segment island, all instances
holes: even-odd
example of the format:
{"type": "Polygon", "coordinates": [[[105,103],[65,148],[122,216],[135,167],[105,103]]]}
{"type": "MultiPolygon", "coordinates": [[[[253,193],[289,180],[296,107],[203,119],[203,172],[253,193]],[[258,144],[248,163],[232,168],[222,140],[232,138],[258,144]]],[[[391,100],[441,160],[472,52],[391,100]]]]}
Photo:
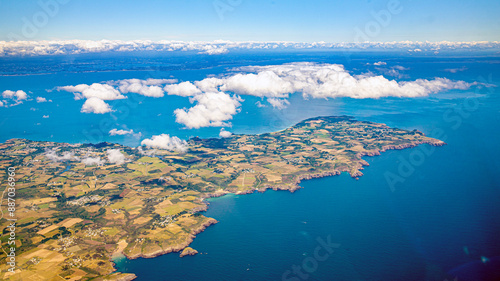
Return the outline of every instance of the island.
{"type": "Polygon", "coordinates": [[[189,255],[194,255],[198,254],[198,251],[190,247],[185,247],[187,248],[184,248],[179,256],[182,257],[189,255]]]}
{"type": "Polygon", "coordinates": [[[305,120],[285,130],[257,135],[233,135],[227,138],[202,139],[195,137],[186,142],[186,149],[172,150],[143,147],[134,148],[112,143],[86,144],[74,144],[13,139],[0,144],[0,165],[5,184],[7,180],[9,167],[15,168],[16,195],[15,200],[15,270],[8,270],[7,253],[12,246],[9,242],[9,204],[4,190],[1,204],[2,212],[1,226],[2,232],[1,243],[3,250],[0,256],[0,280],[133,280],[134,274],[116,272],[112,258],[121,255],[133,260],[139,257],[150,258],[173,252],[180,252],[182,256],[196,254],[196,250],[189,247],[195,236],[217,221],[202,214],[208,207],[207,198],[221,196],[229,193],[244,194],[270,189],[294,191],[299,189],[301,180],[349,173],[354,179],[362,176],[363,167],[369,164],[361,157],[378,155],[385,150],[414,147],[421,144],[440,146],[445,142],[425,136],[421,131],[391,128],[383,124],[362,121],[346,116],[333,117],[318,117],[305,120]],[[122,161],[108,161],[110,152],[123,154],[122,161]]]}

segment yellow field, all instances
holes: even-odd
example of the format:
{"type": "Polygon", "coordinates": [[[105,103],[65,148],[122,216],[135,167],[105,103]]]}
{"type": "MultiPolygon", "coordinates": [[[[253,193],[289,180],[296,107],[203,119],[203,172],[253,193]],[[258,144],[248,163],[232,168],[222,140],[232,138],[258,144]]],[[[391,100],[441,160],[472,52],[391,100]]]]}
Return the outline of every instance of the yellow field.
{"type": "Polygon", "coordinates": [[[50,232],[54,230],[59,228],[61,226],[57,225],[52,225],[50,226],[45,228],[37,232],[37,234],[44,235],[45,235],[50,232]]]}
{"type": "Polygon", "coordinates": [[[69,228],[78,223],[83,221],[82,219],[78,218],[68,218],[59,223],[58,225],[61,226],[68,228],[69,228]]]}

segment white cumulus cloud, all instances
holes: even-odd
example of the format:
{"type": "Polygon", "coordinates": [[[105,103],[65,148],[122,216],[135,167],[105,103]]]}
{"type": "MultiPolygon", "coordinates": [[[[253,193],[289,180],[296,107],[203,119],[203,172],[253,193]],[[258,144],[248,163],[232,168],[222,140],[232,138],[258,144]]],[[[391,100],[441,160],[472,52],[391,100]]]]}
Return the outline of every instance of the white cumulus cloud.
{"type": "MultiPolygon", "coordinates": [[[[301,93],[304,99],[313,98],[327,98],[348,97],[358,99],[392,97],[423,97],[443,91],[455,89],[465,90],[476,84],[462,81],[453,81],[447,78],[419,79],[412,81],[398,81],[374,74],[353,75],[340,64],[324,64],[308,62],[299,62],[280,65],[254,66],[240,67],[232,70],[235,74],[219,77],[211,77],[198,81],[189,81],[165,86],[165,91],[171,95],[188,96],[195,105],[188,109],[176,109],[174,113],[176,117],[176,122],[183,124],[188,128],[197,128],[215,126],[227,126],[234,115],[239,112],[241,98],[237,96],[232,96],[228,93],[240,95],[248,95],[266,98],[268,103],[277,109],[285,109],[289,104],[288,98],[291,94],[301,93]]],[[[406,77],[399,72],[408,69],[402,66],[394,66],[390,68],[376,67],[389,76],[406,77]]],[[[383,62],[377,62],[373,64],[380,66],[387,64],[383,62]]],[[[257,107],[265,106],[260,102],[256,102],[257,107]]]]}
{"type": "Polygon", "coordinates": [[[102,114],[106,113],[111,112],[113,111],[110,105],[105,102],[101,99],[96,97],[92,97],[88,99],[87,99],[83,105],[81,109],[82,114],[83,113],[91,113],[102,114]]]}
{"type": "Polygon", "coordinates": [[[110,136],[121,135],[125,135],[132,134],[135,132],[131,129],[132,130],[125,130],[121,129],[119,130],[115,128],[115,129],[110,130],[109,133],[110,136]]]}
{"type": "Polygon", "coordinates": [[[219,86],[223,85],[225,80],[213,77],[209,77],[211,78],[202,79],[204,80],[194,82],[194,83],[198,88],[200,90],[204,92],[215,92],[219,91],[219,86]]]}
{"type": "MultiPolygon", "coordinates": [[[[267,97],[280,98],[296,92],[302,93],[304,97],[321,98],[349,97],[354,98],[377,98],[393,96],[396,97],[415,97],[424,96],[446,90],[455,89],[467,89],[473,84],[462,81],[454,81],[444,78],[436,78],[432,80],[420,79],[413,81],[406,81],[398,82],[395,80],[389,80],[383,76],[357,75],[353,75],[344,69],[343,65],[331,64],[301,63],[293,63],[284,65],[258,66],[242,68],[240,70],[252,71],[260,73],[265,72],[273,72],[279,79],[275,78],[284,85],[293,85],[289,88],[285,87],[288,91],[274,92],[274,85],[270,87],[267,97]]],[[[238,87],[230,87],[232,91],[236,91],[240,94],[256,95],[251,86],[242,84],[238,87]]],[[[225,88],[224,84],[221,88],[225,88]]]]}
{"type": "Polygon", "coordinates": [[[119,91],[112,86],[107,84],[94,83],[90,85],[85,84],[81,84],[74,86],[67,86],[59,87],[56,89],[74,93],[75,95],[75,99],[79,99],[84,98],[88,99],[93,97],[98,98],[102,100],[112,100],[125,99],[126,97],[122,95],[119,91]]]}
{"type": "Polygon", "coordinates": [[[135,133],[134,134],[134,130],[130,129],[130,130],[117,129],[115,128],[109,131],[109,135],[111,136],[122,135],[120,136],[127,135],[132,135],[135,137],[139,138],[142,134],[141,132],[135,133]]]}
{"type": "Polygon", "coordinates": [[[219,137],[224,138],[228,138],[232,136],[232,133],[228,131],[227,131],[223,128],[220,130],[219,137]]]}
{"type": "Polygon", "coordinates": [[[107,157],[109,162],[115,164],[120,165],[124,163],[126,159],[124,154],[118,149],[108,149],[107,152],[107,157]]]}
{"type": "Polygon", "coordinates": [[[98,83],[94,83],[90,85],[85,84],[81,84],[74,86],[66,86],[56,88],[63,91],[72,92],[77,100],[84,98],[87,99],[83,105],[81,109],[81,113],[92,113],[101,114],[113,111],[110,105],[103,101],[106,100],[116,100],[123,99],[127,98],[111,85],[98,83]]]}
{"type": "Polygon", "coordinates": [[[294,91],[293,83],[284,77],[280,77],[279,73],[273,71],[265,70],[256,74],[237,74],[225,79],[224,83],[220,88],[220,90],[233,92],[239,94],[250,95],[262,97],[264,96],[269,97],[285,97],[290,93],[294,91]]]}
{"type": "Polygon", "coordinates": [[[21,90],[14,91],[10,90],[4,90],[6,91],[2,92],[2,97],[6,99],[8,99],[1,102],[0,106],[6,106],[4,107],[15,106],[23,103],[24,100],[27,100],[28,96],[27,93],[21,90]]]}
{"type": "Polygon", "coordinates": [[[188,96],[193,96],[202,92],[201,91],[200,89],[190,82],[182,82],[182,83],[170,85],[165,85],[164,89],[169,95],[188,96]]]}
{"type": "Polygon", "coordinates": [[[144,139],[141,143],[141,145],[146,146],[150,148],[164,149],[167,150],[175,151],[184,152],[187,150],[188,146],[187,142],[183,140],[182,140],[175,136],[171,136],[167,134],[162,134],[160,135],[156,135],[154,136],[150,139],[144,139]]]}
{"type": "MultiPolygon", "coordinates": [[[[151,97],[163,97],[165,92],[169,95],[175,95],[189,97],[194,106],[190,108],[179,108],[174,111],[176,122],[183,124],[188,128],[215,127],[230,126],[229,120],[240,111],[241,96],[248,95],[264,98],[275,109],[285,109],[289,104],[288,99],[292,93],[300,93],[304,99],[313,98],[331,98],[346,97],[358,99],[393,97],[423,97],[444,91],[456,89],[464,90],[478,84],[461,81],[454,81],[446,78],[420,79],[409,81],[398,81],[397,78],[405,78],[408,76],[401,72],[408,69],[399,65],[388,67],[385,62],[374,62],[375,69],[385,75],[376,75],[371,73],[356,75],[345,69],[343,65],[322,63],[304,62],[298,62],[279,65],[249,66],[232,69],[230,73],[224,76],[211,77],[198,81],[187,81],[179,83],[172,79],[129,79],[109,82],[105,84],[95,83],[90,85],[82,84],[74,86],[59,87],[58,89],[73,92],[76,98],[88,98],[80,111],[90,113],[104,113],[113,111],[109,104],[103,101],[126,98],[123,94],[132,92],[151,97]]],[[[259,101],[255,104],[259,107],[266,106],[259,101]]]]}
{"type": "Polygon", "coordinates": [[[109,81],[105,83],[82,84],[57,87],[57,90],[70,92],[74,94],[76,100],[83,99],[87,99],[80,112],[93,113],[104,113],[113,111],[110,106],[103,101],[126,99],[127,97],[123,94],[136,93],[143,96],[159,98],[164,96],[163,84],[177,83],[177,79],[156,79],[150,78],[145,80],[137,79],[127,79],[115,81],[109,81]]]}
{"type": "Polygon", "coordinates": [[[105,161],[103,159],[102,161],[100,157],[86,157],[81,160],[81,164],[82,163],[87,166],[94,166],[94,165],[98,166],[103,165],[105,161]]]}
{"type": "Polygon", "coordinates": [[[191,98],[191,102],[196,102],[196,105],[188,109],[176,109],[174,113],[176,117],[176,122],[183,124],[188,128],[213,127],[230,126],[226,121],[231,120],[234,115],[239,112],[240,103],[241,99],[236,96],[233,97],[228,94],[221,92],[210,92],[208,93],[203,93],[191,98]]]}
{"type": "Polygon", "coordinates": [[[36,102],[38,103],[42,103],[47,102],[47,99],[43,97],[36,97],[36,102]]]}
{"type": "Polygon", "coordinates": [[[151,78],[146,80],[134,79],[127,79],[119,81],[118,80],[120,92],[124,94],[129,93],[136,93],[144,96],[151,97],[159,98],[164,96],[164,91],[161,86],[164,84],[176,83],[178,81],[174,79],[153,79],[151,78]]]}
{"type": "Polygon", "coordinates": [[[61,162],[73,160],[79,160],[78,157],[74,156],[74,153],[69,151],[64,151],[60,157],[55,150],[49,150],[45,152],[45,157],[54,162],[61,162]]]}
{"type": "Polygon", "coordinates": [[[13,91],[9,90],[5,90],[2,94],[3,97],[5,98],[21,100],[26,100],[28,96],[27,96],[26,92],[25,92],[21,90],[13,91]]]}

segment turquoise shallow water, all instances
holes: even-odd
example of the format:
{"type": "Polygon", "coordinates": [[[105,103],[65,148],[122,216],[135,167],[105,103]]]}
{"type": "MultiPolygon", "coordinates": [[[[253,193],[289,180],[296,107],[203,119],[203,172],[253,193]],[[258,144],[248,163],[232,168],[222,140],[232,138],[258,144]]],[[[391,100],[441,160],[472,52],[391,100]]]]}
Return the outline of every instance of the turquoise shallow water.
{"type": "MultiPolygon", "coordinates": [[[[192,246],[203,254],[180,259],[175,253],[153,259],[121,260],[116,263],[119,271],[136,273],[139,280],[283,280],[283,274],[297,265],[309,265],[307,276],[294,273],[284,276],[289,280],[454,280],[500,280],[498,257],[500,253],[500,152],[498,141],[500,136],[499,91],[498,86],[479,90],[453,91],[419,99],[396,99],[363,100],[345,99],[303,101],[299,95],[292,95],[289,108],[279,111],[268,108],[259,109],[253,104],[259,99],[246,96],[240,113],[234,117],[232,131],[236,133],[257,133],[282,129],[306,118],[321,115],[352,115],[358,119],[384,123],[394,127],[417,129],[446,141],[448,145],[431,150],[426,146],[399,151],[388,151],[380,156],[366,158],[370,164],[358,182],[347,175],[304,181],[302,189],[294,193],[270,191],[240,196],[230,195],[214,199],[205,215],[221,221],[197,236],[192,246]],[[314,251],[328,236],[332,243],[339,244],[324,261],[313,263],[314,251]],[[385,179],[388,174],[403,177],[393,186],[385,179]],[[481,257],[489,258],[489,262],[481,263],[481,257]]],[[[366,62],[385,60],[408,68],[405,79],[444,77],[472,82],[485,78],[490,84],[499,85],[499,68],[495,58],[397,58],[379,54],[360,56],[349,62],[343,61],[343,55],[308,54],[240,55],[223,59],[204,58],[185,69],[179,69],[178,63],[186,58],[154,58],[155,62],[128,63],[127,58],[103,72],[81,72],[77,69],[53,70],[51,74],[0,77],[1,89],[22,89],[52,99],[53,103],[39,104],[32,102],[10,108],[0,108],[2,140],[17,137],[68,142],[111,141],[137,146],[138,140],[102,135],[90,140],[84,132],[97,128],[104,131],[124,124],[147,137],[155,134],[168,133],[185,138],[190,136],[213,137],[218,135],[219,128],[186,130],[174,122],[173,109],[190,105],[188,99],[170,96],[162,99],[146,99],[137,107],[114,118],[79,113],[82,101],[74,101],[70,93],[44,91],[56,86],[130,78],[142,78],[146,70],[116,71],[125,67],[148,68],[163,78],[175,77],[181,80],[202,79],[207,75],[224,72],[228,66],[290,62],[299,60],[344,63],[349,70],[359,74],[367,70],[366,62]],[[466,66],[466,72],[448,73],[444,69],[466,66]],[[47,120],[40,117],[46,114],[51,115],[47,120]]]]}

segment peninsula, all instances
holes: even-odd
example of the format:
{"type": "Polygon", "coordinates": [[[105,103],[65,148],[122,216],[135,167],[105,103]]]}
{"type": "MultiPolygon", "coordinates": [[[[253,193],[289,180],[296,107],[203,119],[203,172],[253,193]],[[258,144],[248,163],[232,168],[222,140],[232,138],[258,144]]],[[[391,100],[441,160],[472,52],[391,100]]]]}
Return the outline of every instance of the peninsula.
{"type": "Polygon", "coordinates": [[[136,275],[115,272],[112,256],[123,255],[131,259],[142,257],[150,258],[173,252],[180,252],[181,256],[194,255],[198,252],[189,247],[196,235],[217,221],[202,214],[209,207],[205,199],[230,193],[243,194],[270,189],[296,191],[304,179],[336,175],[347,171],[354,179],[363,176],[361,171],[368,163],[361,157],[378,155],[385,150],[409,148],[422,144],[445,145],[442,141],[428,137],[416,130],[411,131],[389,127],[383,124],[355,120],[350,116],[310,118],[282,131],[257,135],[233,135],[227,138],[215,139],[191,138],[185,150],[175,151],[143,147],[133,148],[113,143],[87,144],[73,144],[12,139],[0,145],[0,165],[6,184],[8,167],[15,167],[16,193],[15,197],[16,239],[16,263],[14,272],[7,271],[8,236],[8,200],[4,191],[1,204],[2,214],[0,225],[2,230],[0,264],[0,279],[5,280],[132,280],[136,275]],[[121,161],[108,161],[109,150],[122,154],[121,161]]]}

